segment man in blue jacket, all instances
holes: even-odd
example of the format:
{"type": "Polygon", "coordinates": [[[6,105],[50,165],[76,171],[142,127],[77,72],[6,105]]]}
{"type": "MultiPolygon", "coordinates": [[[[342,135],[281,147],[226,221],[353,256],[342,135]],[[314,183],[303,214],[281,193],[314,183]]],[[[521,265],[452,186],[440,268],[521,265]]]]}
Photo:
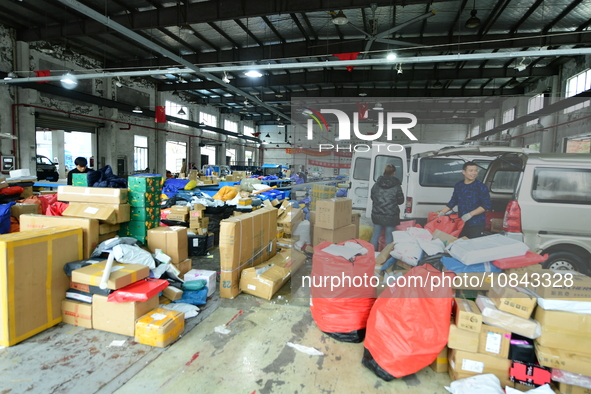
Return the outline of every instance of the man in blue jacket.
{"type": "Polygon", "coordinates": [[[478,173],[478,166],[473,162],[466,162],[463,166],[462,174],[464,175],[464,180],[455,184],[453,194],[451,199],[439,213],[439,217],[452,210],[457,204],[459,215],[465,224],[460,236],[465,236],[469,238],[475,238],[483,236],[486,216],[485,212],[491,209],[491,201],[488,187],[483,183],[477,179],[478,173]]]}

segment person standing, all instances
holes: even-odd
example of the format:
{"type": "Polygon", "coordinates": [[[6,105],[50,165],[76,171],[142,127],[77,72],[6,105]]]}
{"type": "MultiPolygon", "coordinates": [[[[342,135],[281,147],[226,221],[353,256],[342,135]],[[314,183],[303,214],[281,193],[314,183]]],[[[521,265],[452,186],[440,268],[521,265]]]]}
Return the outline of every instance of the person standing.
{"type": "Polygon", "coordinates": [[[372,209],[371,217],[373,224],[373,234],[370,242],[374,247],[375,251],[378,251],[378,243],[382,231],[385,227],[386,245],[393,242],[393,237],[392,233],[396,226],[400,224],[400,210],[399,205],[404,203],[404,195],[401,186],[401,181],[396,176],[396,168],[392,165],[387,165],[382,176],[381,175],[371,189],[372,209]]]}
{"type": "Polygon", "coordinates": [[[93,171],[87,167],[87,159],[83,157],[77,157],[74,162],[75,166],[75,168],[68,172],[67,177],[67,185],[72,185],[73,183],[73,174],[86,173],[93,171]]]}
{"type": "Polygon", "coordinates": [[[483,236],[486,218],[485,212],[491,209],[491,201],[488,187],[483,183],[477,179],[478,173],[478,165],[471,161],[464,163],[462,173],[465,179],[455,184],[453,193],[451,199],[439,213],[438,216],[442,216],[453,209],[457,205],[459,215],[465,224],[460,237],[465,236],[469,238],[475,238],[483,236]]]}

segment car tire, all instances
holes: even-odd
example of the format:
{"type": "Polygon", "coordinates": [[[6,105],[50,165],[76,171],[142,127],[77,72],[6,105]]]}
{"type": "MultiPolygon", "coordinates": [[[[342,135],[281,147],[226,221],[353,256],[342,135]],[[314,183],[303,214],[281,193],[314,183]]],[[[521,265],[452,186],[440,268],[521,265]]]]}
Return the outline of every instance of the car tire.
{"type": "Polygon", "coordinates": [[[546,269],[563,270],[572,270],[584,273],[589,270],[589,267],[586,267],[582,258],[578,255],[574,253],[565,251],[560,251],[551,253],[546,261],[542,263],[542,267],[546,269]]]}
{"type": "Polygon", "coordinates": [[[54,182],[57,182],[59,179],[59,173],[55,172],[52,175],[52,180],[50,181],[54,182]]]}

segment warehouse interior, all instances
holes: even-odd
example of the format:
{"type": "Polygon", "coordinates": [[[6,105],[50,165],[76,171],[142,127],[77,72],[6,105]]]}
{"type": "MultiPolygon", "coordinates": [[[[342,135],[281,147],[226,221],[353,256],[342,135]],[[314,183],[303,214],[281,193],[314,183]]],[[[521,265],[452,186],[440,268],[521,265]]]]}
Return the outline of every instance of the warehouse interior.
{"type": "MultiPolygon", "coordinates": [[[[360,132],[370,135],[381,129],[382,112],[413,113],[419,121],[412,130],[417,142],[398,130],[389,142],[525,148],[545,153],[591,153],[591,4],[580,0],[421,0],[389,1],[309,0],[5,0],[0,3],[0,152],[3,177],[13,170],[27,169],[35,175],[42,160],[50,159],[62,185],[77,156],[87,157],[90,168],[110,167],[121,178],[146,173],[163,176],[170,170],[175,176],[208,165],[233,165],[238,170],[272,164],[298,171],[306,169],[319,178],[352,176],[353,148],[348,156],[315,157],[319,144],[336,144],[337,117],[328,117],[325,126],[313,124],[314,138],[307,138],[308,110],[333,106],[367,114],[357,120],[360,132]]],[[[137,343],[123,335],[60,323],[15,346],[0,348],[0,368],[7,377],[0,392],[75,392],[116,393],[193,391],[215,393],[241,390],[250,393],[363,392],[445,393],[451,377],[428,368],[388,383],[361,365],[363,345],[340,342],[321,333],[310,314],[310,297],[283,289],[269,301],[244,293],[231,298],[220,297],[220,278],[217,291],[197,317],[187,320],[182,337],[164,350],[137,343]],[[314,347],[322,356],[311,356],[285,343],[314,347]]],[[[191,268],[220,271],[220,250],[216,245],[207,256],[192,257],[191,268]]],[[[361,224],[371,225],[370,219],[362,215],[361,224]]],[[[368,141],[350,139],[351,146],[368,141]]],[[[303,273],[311,269],[310,254],[303,273]]]]}

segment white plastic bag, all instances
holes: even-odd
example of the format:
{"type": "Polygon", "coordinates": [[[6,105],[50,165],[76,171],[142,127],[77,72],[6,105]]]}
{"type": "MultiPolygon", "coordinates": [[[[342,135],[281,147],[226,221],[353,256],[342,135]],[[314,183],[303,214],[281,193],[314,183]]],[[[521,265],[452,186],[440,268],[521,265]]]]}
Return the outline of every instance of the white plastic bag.
{"type": "Polygon", "coordinates": [[[197,306],[185,303],[170,303],[168,304],[160,304],[160,308],[176,311],[183,312],[185,320],[193,317],[197,316],[200,310],[197,306]]]}
{"type": "Polygon", "coordinates": [[[418,240],[419,245],[427,255],[432,256],[439,253],[443,253],[445,248],[445,246],[442,241],[438,239],[434,239],[430,241],[426,241],[422,239],[418,240]]]}
{"type": "Polygon", "coordinates": [[[310,233],[310,221],[305,220],[299,223],[299,224],[293,233],[294,236],[300,236],[299,240],[294,245],[297,250],[301,251],[304,245],[311,244],[310,233]]]}
{"type": "Polygon", "coordinates": [[[150,252],[143,249],[136,245],[131,245],[121,244],[113,247],[113,253],[116,261],[120,263],[127,264],[137,264],[146,266],[152,269],[156,268],[155,262],[150,252]]]}
{"type": "Polygon", "coordinates": [[[427,242],[431,241],[433,238],[431,233],[427,229],[414,227],[411,227],[406,230],[411,237],[415,240],[419,241],[420,240],[427,242]]]}
{"type": "Polygon", "coordinates": [[[493,374],[481,374],[451,382],[450,387],[445,387],[451,394],[505,394],[501,387],[500,380],[493,374]]]}
{"type": "Polygon", "coordinates": [[[422,254],[422,250],[417,242],[413,241],[414,242],[409,242],[395,243],[393,251],[390,254],[391,256],[408,264],[414,266],[416,266],[421,258],[422,254]]]}

